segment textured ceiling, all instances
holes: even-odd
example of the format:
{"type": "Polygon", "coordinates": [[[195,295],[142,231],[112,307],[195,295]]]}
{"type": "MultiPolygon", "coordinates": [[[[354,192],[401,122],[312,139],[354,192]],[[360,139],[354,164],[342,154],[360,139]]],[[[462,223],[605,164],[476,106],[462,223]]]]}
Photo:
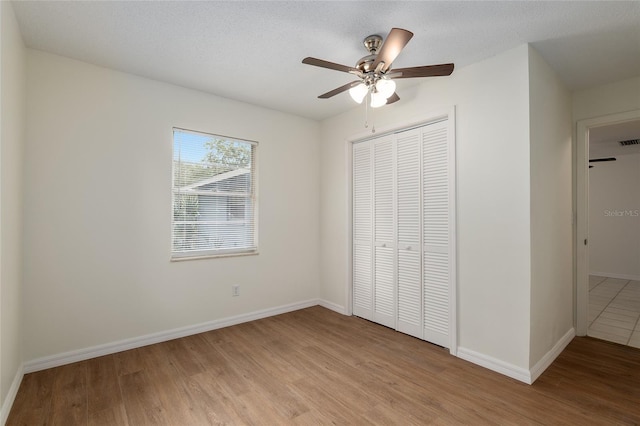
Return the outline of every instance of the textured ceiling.
{"type": "MultiPolygon", "coordinates": [[[[240,2],[71,1],[13,1],[14,9],[27,46],[103,66],[314,119],[322,119],[355,107],[346,93],[327,100],[316,99],[318,95],[350,81],[351,75],[301,64],[303,57],[311,56],[352,66],[366,53],[360,41],[369,34],[386,35],[391,27],[405,28],[416,34],[395,62],[394,67],[403,67],[452,62],[459,68],[527,42],[531,43],[560,75],[570,89],[582,88],[640,75],[640,2],[455,2],[240,2]]],[[[399,81],[399,94],[407,93],[418,80],[399,81]]]]}

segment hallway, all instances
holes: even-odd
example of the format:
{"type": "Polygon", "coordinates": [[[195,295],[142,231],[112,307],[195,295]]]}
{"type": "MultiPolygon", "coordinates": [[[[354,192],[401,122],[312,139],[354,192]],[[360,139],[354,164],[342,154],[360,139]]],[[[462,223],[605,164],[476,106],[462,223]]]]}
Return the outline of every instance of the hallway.
{"type": "Polygon", "coordinates": [[[588,336],[638,348],[640,348],[640,281],[628,280],[595,276],[589,276],[589,321],[588,336]]]}

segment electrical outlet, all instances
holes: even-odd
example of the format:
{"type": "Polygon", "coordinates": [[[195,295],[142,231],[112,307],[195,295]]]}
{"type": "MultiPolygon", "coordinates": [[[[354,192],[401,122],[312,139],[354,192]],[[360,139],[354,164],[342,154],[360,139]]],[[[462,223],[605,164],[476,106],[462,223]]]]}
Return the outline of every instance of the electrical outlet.
{"type": "Polygon", "coordinates": [[[233,286],[232,287],[232,296],[239,296],[240,294],[240,289],[239,285],[235,285],[233,286]]]}

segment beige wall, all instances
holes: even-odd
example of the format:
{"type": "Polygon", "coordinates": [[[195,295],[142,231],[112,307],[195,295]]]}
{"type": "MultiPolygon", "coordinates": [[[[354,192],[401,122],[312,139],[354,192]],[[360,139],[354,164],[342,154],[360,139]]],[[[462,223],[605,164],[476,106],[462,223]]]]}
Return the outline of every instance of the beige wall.
{"type": "Polygon", "coordinates": [[[0,142],[0,403],[2,407],[1,419],[7,418],[10,401],[8,399],[10,388],[17,374],[21,374],[21,365],[23,360],[22,250],[23,149],[24,145],[25,115],[25,50],[14,14],[10,2],[2,1],[0,5],[0,142]]]}
{"type": "Polygon", "coordinates": [[[573,120],[576,121],[629,111],[640,110],[640,76],[633,78],[578,91],[572,93],[573,115],[573,120]]]}
{"type": "Polygon", "coordinates": [[[29,361],[43,357],[317,298],[319,294],[319,207],[318,122],[114,71],[38,51],[28,51],[28,121],[25,180],[25,285],[26,333],[25,360],[29,361]],[[259,223],[259,255],[176,262],[170,262],[172,126],[258,141],[259,223]],[[231,285],[239,285],[241,296],[231,298],[231,285]]]}
{"type": "MultiPolygon", "coordinates": [[[[374,112],[373,119],[377,127],[390,126],[414,118],[427,117],[430,111],[456,106],[458,251],[458,346],[524,370],[529,368],[530,244],[529,163],[528,46],[520,46],[484,61],[456,70],[451,77],[427,79],[417,87],[401,92],[402,102],[374,112]]],[[[364,106],[323,121],[321,127],[321,245],[322,297],[342,307],[347,305],[349,235],[347,139],[363,132],[364,106]]]]}
{"type": "Polygon", "coordinates": [[[531,328],[530,367],[535,366],[573,326],[572,178],[571,121],[571,95],[557,75],[534,49],[530,47],[529,52],[530,145],[531,165],[531,328]]]}

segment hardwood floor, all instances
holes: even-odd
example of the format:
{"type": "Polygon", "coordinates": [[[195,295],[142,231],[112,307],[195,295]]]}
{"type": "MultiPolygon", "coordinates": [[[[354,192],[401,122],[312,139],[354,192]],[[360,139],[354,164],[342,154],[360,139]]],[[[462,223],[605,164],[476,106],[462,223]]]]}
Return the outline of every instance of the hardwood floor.
{"type": "Polygon", "coordinates": [[[497,424],[640,424],[640,350],[589,338],[576,338],[534,385],[529,386],[449,355],[444,349],[355,317],[345,317],[318,306],[269,318],[25,375],[6,425],[97,425],[320,424],[398,424],[402,425],[497,424]]]}

